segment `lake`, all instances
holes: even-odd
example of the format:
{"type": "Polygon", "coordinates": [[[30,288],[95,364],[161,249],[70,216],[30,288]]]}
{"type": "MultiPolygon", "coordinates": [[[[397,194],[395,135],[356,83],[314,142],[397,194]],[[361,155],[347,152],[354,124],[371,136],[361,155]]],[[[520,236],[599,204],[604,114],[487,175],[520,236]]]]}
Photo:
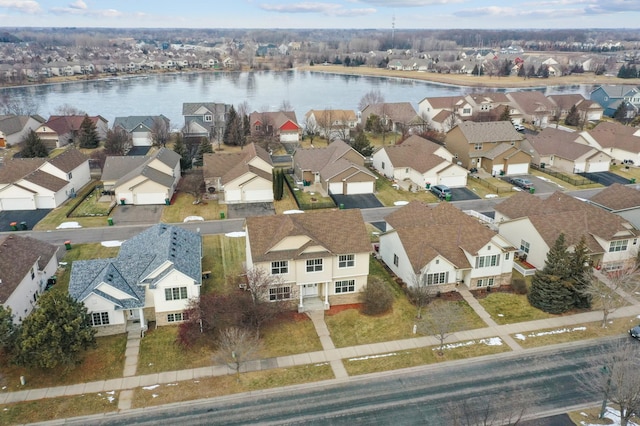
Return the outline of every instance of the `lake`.
{"type": "MultiPolygon", "coordinates": [[[[451,96],[491,90],[498,91],[531,90],[527,89],[484,89],[444,85],[414,80],[398,78],[328,74],[320,72],[291,70],[282,72],[232,72],[153,74],[148,76],[126,76],[103,79],[0,89],[4,93],[20,98],[35,98],[38,108],[38,113],[46,119],[61,105],[67,104],[93,115],[101,115],[112,124],[116,116],[165,114],[171,121],[172,127],[178,129],[183,125],[182,104],[186,102],[211,102],[232,104],[236,107],[246,100],[252,111],[276,111],[284,101],[288,102],[296,113],[299,122],[303,122],[305,113],[311,109],[344,109],[357,110],[360,99],[372,89],[379,90],[387,102],[411,102],[417,111],[418,102],[427,97],[451,96]]],[[[546,95],[560,93],[579,93],[586,97],[593,87],[589,85],[553,86],[532,90],[543,90],[546,95]]]]}

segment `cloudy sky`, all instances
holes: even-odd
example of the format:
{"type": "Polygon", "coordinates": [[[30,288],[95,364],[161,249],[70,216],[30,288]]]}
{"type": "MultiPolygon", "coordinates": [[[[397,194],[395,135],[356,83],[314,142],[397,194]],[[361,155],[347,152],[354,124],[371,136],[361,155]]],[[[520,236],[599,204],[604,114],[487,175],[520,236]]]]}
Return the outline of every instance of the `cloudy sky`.
{"type": "Polygon", "coordinates": [[[640,0],[368,0],[321,0],[315,1],[293,0],[36,0],[0,0],[0,18],[3,26],[21,26],[136,27],[238,28],[390,28],[394,20],[397,29],[468,28],[497,29],[514,28],[637,28],[640,21],[640,0]]]}

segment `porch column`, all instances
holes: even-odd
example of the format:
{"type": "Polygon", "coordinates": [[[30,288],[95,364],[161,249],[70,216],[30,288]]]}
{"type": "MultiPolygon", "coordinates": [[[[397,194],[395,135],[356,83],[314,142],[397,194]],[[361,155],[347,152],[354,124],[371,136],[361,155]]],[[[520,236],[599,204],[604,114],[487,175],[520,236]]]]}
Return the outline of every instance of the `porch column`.
{"type": "Polygon", "coordinates": [[[146,322],[144,317],[143,308],[138,308],[140,322],[141,332],[141,336],[144,337],[144,334],[146,330],[147,332],[147,327],[146,322]]]}
{"type": "Polygon", "coordinates": [[[329,282],[325,282],[325,289],[324,293],[325,297],[324,304],[324,310],[329,309],[329,303],[328,298],[330,286],[330,284],[329,282]]]}
{"type": "Polygon", "coordinates": [[[299,285],[299,309],[303,308],[303,285],[299,285]]]}

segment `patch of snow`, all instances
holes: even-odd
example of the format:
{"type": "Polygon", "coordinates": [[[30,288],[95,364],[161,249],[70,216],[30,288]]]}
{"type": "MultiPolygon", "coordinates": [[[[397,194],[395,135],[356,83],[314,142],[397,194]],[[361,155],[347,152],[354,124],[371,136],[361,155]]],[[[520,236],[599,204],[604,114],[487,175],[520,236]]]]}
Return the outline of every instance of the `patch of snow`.
{"type": "Polygon", "coordinates": [[[299,191],[299,188],[293,188],[294,191],[299,191]]]}
{"type": "Polygon", "coordinates": [[[559,184],[555,184],[559,187],[557,188],[563,189],[567,189],[565,187],[559,184]]]}
{"type": "Polygon", "coordinates": [[[114,395],[115,393],[115,391],[109,391],[105,393],[109,395],[114,395]]]}
{"type": "Polygon", "coordinates": [[[394,202],[394,205],[397,206],[403,206],[408,204],[410,202],[406,201],[398,201],[394,202]]]}
{"type": "Polygon", "coordinates": [[[301,210],[286,210],[288,211],[284,211],[283,214],[300,214],[305,212],[301,210]]]}
{"type": "Polygon", "coordinates": [[[522,191],[522,189],[518,187],[515,186],[511,188],[515,191],[519,191],[518,192],[522,191]]]}
{"type": "Polygon", "coordinates": [[[497,314],[498,317],[504,317],[504,314],[497,314]]]}
{"type": "Polygon", "coordinates": [[[527,337],[538,337],[548,335],[553,335],[576,331],[585,331],[587,327],[581,326],[577,327],[570,329],[565,328],[553,330],[542,332],[535,333],[531,333],[525,336],[521,334],[516,334],[515,337],[520,340],[526,340],[527,337]]]}
{"type": "Polygon", "coordinates": [[[106,399],[111,403],[113,403],[115,399],[115,397],[111,396],[110,396],[106,399]]]}
{"type": "Polygon", "coordinates": [[[500,346],[503,344],[502,340],[498,337],[492,337],[494,338],[482,339],[481,338],[480,343],[484,344],[488,346],[500,346]]]}
{"type": "MultiPolygon", "coordinates": [[[[606,423],[614,426],[621,424],[619,413],[620,412],[611,407],[607,407],[606,412],[605,410],[604,418],[610,420],[610,423],[606,423]]],[[[586,426],[597,426],[597,424],[593,424],[583,421],[581,421],[580,424],[586,426]]],[[[630,421],[627,424],[630,426],[639,426],[635,423],[630,421]]],[[[599,425],[603,423],[598,423],[599,425]]]]}
{"type": "Polygon", "coordinates": [[[395,356],[398,354],[394,352],[395,353],[392,353],[376,355],[365,356],[356,358],[351,358],[347,360],[349,361],[355,361],[371,359],[387,357],[391,356],[395,356]]]}
{"type": "Polygon", "coordinates": [[[144,390],[153,390],[159,387],[161,385],[155,384],[157,385],[154,385],[143,387],[144,390]]]}
{"type": "Polygon", "coordinates": [[[489,194],[485,195],[485,198],[491,199],[492,198],[497,198],[499,197],[498,194],[489,194]]]}
{"type": "Polygon", "coordinates": [[[152,397],[155,398],[159,396],[158,394],[152,394],[152,397]]]}
{"type": "Polygon", "coordinates": [[[550,179],[540,176],[536,177],[541,180],[546,182],[550,182],[550,179]]]}
{"type": "Polygon", "coordinates": [[[228,237],[235,238],[244,237],[246,236],[246,232],[240,231],[236,231],[234,232],[226,233],[225,236],[228,237]]]}
{"type": "Polygon", "coordinates": [[[82,228],[82,226],[77,222],[64,222],[55,228],[58,229],[73,229],[82,228]]]}
{"type": "Polygon", "coordinates": [[[526,340],[526,338],[523,334],[517,333],[514,337],[519,340],[523,340],[522,341],[526,340]]]}
{"type": "Polygon", "coordinates": [[[317,367],[326,365],[330,364],[327,362],[322,363],[314,364],[315,367],[317,367]]]}
{"type": "Polygon", "coordinates": [[[200,216],[187,216],[183,221],[183,223],[194,221],[204,221],[204,218],[200,216]]]}
{"type": "Polygon", "coordinates": [[[101,242],[101,245],[105,247],[120,247],[121,245],[124,241],[114,240],[110,241],[105,241],[101,242]]]}
{"type": "Polygon", "coordinates": [[[169,383],[167,384],[165,385],[167,386],[178,386],[178,383],[169,383]]]}

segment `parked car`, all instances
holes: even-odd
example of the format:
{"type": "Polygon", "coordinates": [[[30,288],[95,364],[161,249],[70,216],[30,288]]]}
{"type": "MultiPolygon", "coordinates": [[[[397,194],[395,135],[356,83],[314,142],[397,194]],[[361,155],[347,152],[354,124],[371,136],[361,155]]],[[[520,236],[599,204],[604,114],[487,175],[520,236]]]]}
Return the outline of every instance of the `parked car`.
{"type": "Polygon", "coordinates": [[[636,338],[634,339],[640,340],[640,325],[637,325],[628,331],[631,337],[636,338]]]}
{"type": "Polygon", "coordinates": [[[524,178],[514,177],[515,178],[510,178],[509,182],[516,186],[517,186],[524,189],[529,189],[534,187],[533,183],[528,179],[524,178]]]}
{"type": "Polygon", "coordinates": [[[519,132],[524,132],[525,128],[522,124],[514,124],[514,128],[519,132]]]}
{"type": "Polygon", "coordinates": [[[451,197],[451,189],[445,185],[436,185],[431,187],[431,192],[435,194],[437,196],[442,199],[444,199],[448,196],[451,197]]]}

